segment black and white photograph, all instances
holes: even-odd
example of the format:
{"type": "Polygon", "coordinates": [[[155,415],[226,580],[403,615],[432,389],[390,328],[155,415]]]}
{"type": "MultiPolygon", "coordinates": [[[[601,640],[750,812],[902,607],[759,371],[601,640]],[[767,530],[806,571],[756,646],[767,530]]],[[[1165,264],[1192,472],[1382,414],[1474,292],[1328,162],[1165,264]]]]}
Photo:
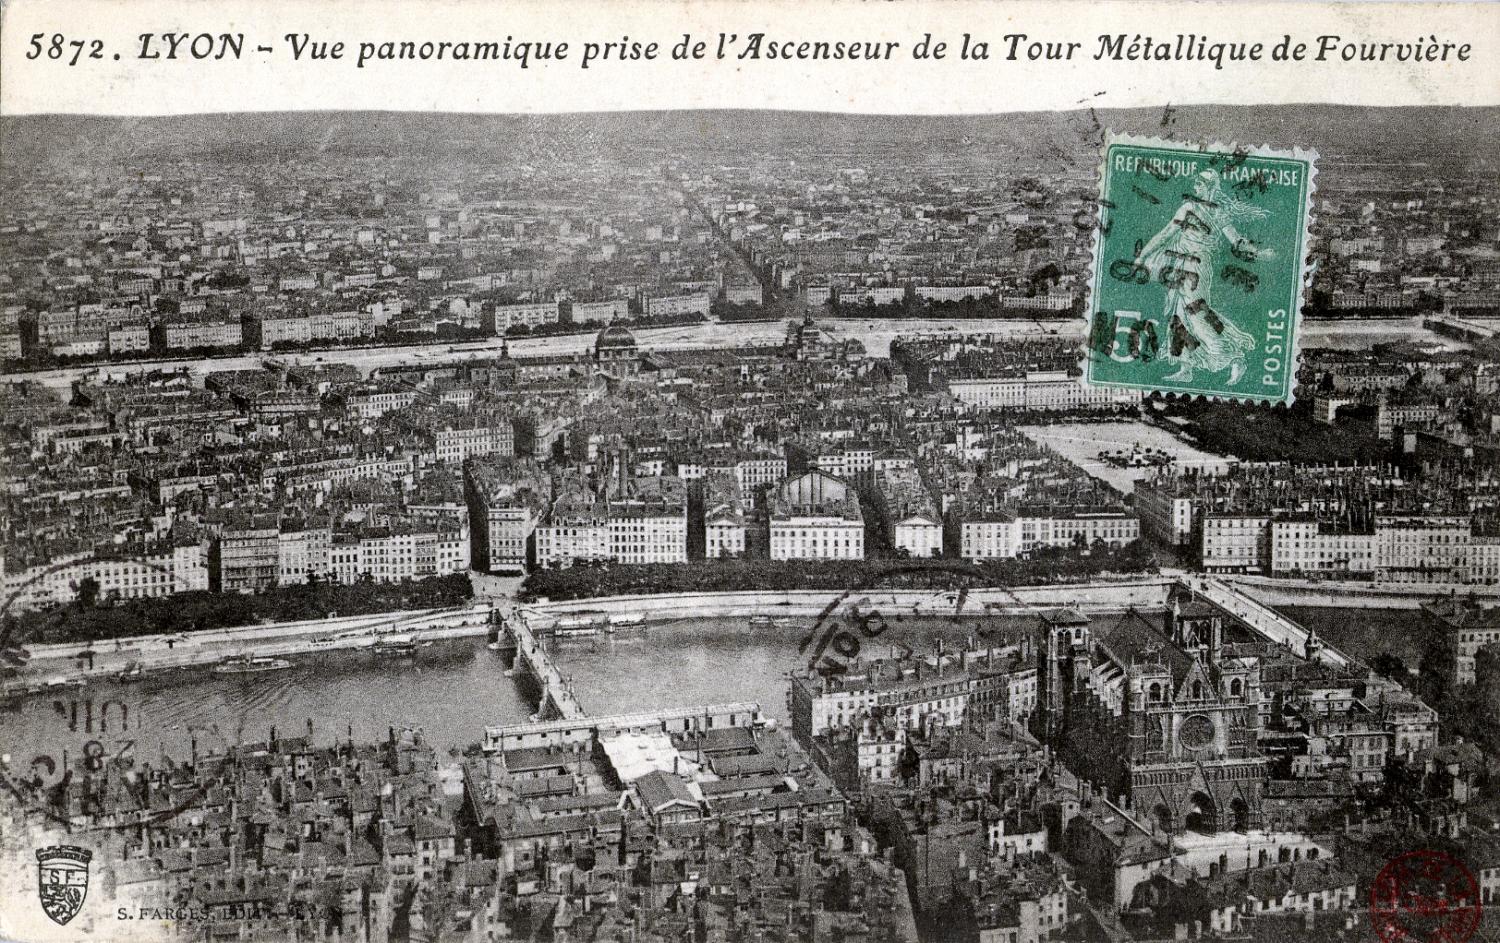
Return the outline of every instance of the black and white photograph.
{"type": "MultiPolygon", "coordinates": [[[[494,111],[308,107],[246,111],[5,110],[0,126],[0,939],[361,943],[1154,943],[1158,941],[1500,941],[1500,580],[1500,124],[1492,25],[1471,36],[1420,35],[1420,7],[1404,22],[1418,72],[1473,46],[1476,100],[1386,104],[1179,99],[1165,86],[1129,108],[1079,86],[1067,107],[962,113],[736,107],[494,111]],[[1089,356],[1214,383],[1257,382],[1275,354],[1290,376],[1282,403],[1091,381],[1089,356]],[[1267,173],[1242,169],[1251,151],[1308,154],[1291,250],[1269,247],[1267,173]],[[1169,299],[1129,330],[1100,305],[1100,277],[1169,299]],[[1189,156],[1101,169],[1114,134],[1189,156]],[[1254,294],[1271,258],[1286,263],[1295,308],[1254,294]],[[1136,212],[1156,238],[1111,256],[1136,212]]],[[[134,59],[239,57],[235,33],[170,31],[86,40],[82,23],[4,40],[7,81],[119,49],[134,59]]],[[[909,45],[855,44],[755,39],[757,57],[910,59],[909,45]]],[[[1155,23],[1169,54],[1215,73],[1253,67],[1155,23]]],[[[489,54],[578,69],[568,54],[503,37],[489,54]]],[[[634,35],[586,68],[627,67],[634,35]]],[[[1109,59],[1108,37],[1076,55],[1109,59]]]]}

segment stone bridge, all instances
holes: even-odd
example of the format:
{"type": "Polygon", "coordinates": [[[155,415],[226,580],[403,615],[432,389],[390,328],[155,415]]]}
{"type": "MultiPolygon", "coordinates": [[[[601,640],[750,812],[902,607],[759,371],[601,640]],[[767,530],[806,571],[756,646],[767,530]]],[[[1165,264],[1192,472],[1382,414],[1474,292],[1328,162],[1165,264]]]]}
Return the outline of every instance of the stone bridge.
{"type": "Polygon", "coordinates": [[[524,672],[533,679],[540,689],[538,715],[539,719],[579,720],[587,716],[573,690],[571,679],[563,675],[546,651],[544,646],[527,624],[526,617],[517,611],[509,614],[504,621],[503,640],[515,646],[514,667],[517,672],[524,672]]]}
{"type": "MultiPolygon", "coordinates": [[[[1183,583],[1204,597],[1240,619],[1254,631],[1270,641],[1285,645],[1299,654],[1304,653],[1310,633],[1306,628],[1223,581],[1211,577],[1196,575],[1186,575],[1181,578],[1183,583]]],[[[1343,653],[1324,642],[1315,657],[1327,664],[1346,669],[1353,661],[1343,653]]]]}

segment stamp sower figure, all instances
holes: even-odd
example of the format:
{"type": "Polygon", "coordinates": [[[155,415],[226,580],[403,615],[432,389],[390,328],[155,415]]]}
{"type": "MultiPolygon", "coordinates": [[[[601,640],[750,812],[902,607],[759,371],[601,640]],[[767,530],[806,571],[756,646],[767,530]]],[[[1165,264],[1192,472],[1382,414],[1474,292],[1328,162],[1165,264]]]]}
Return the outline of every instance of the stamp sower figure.
{"type": "Polygon", "coordinates": [[[1149,241],[1140,254],[1139,264],[1149,271],[1152,278],[1167,286],[1163,315],[1171,340],[1166,358],[1178,362],[1178,371],[1166,379],[1191,381],[1195,369],[1215,372],[1229,369],[1228,385],[1235,385],[1244,373],[1248,352],[1256,346],[1253,336],[1215,312],[1212,305],[1217,257],[1224,251],[1218,240],[1224,240],[1238,258],[1272,258],[1270,248],[1254,246],[1234,228],[1237,222],[1266,218],[1268,211],[1237,199],[1223,188],[1219,173],[1211,168],[1197,175],[1193,183],[1194,196],[1186,195],[1171,221],[1149,241]]]}

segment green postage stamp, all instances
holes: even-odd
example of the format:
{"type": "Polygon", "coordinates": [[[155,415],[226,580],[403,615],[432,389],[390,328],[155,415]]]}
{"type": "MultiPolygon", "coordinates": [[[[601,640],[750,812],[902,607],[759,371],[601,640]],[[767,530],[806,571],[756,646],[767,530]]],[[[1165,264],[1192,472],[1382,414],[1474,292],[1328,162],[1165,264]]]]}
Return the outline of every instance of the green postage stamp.
{"type": "Polygon", "coordinates": [[[1088,338],[1083,378],[1091,386],[1202,395],[1221,399],[1290,404],[1295,389],[1300,311],[1307,282],[1307,242],[1315,180],[1316,152],[1188,144],[1113,134],[1106,139],[1090,280],[1088,338]]]}

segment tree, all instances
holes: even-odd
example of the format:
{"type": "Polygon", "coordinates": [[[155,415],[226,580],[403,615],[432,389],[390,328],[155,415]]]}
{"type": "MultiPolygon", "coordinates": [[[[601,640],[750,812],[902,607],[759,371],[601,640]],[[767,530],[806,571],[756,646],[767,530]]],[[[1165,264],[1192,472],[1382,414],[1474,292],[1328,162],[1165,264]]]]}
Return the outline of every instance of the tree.
{"type": "Polygon", "coordinates": [[[920,773],[920,755],[909,741],[903,747],[898,762],[897,774],[904,785],[912,785],[918,780],[920,773]]]}
{"type": "Polygon", "coordinates": [[[1384,677],[1398,681],[1402,681],[1408,679],[1408,670],[1403,660],[1391,652],[1381,652],[1371,659],[1370,666],[1374,672],[1384,677]]]}
{"type": "Polygon", "coordinates": [[[1475,690],[1480,697],[1482,706],[1487,716],[1485,720],[1492,722],[1500,716],[1500,644],[1490,643],[1481,647],[1475,654],[1475,690]]]}
{"type": "Polygon", "coordinates": [[[1441,645],[1429,644],[1424,651],[1419,667],[1419,692],[1424,699],[1433,704],[1441,704],[1446,700],[1450,692],[1449,673],[1447,669],[1447,659],[1441,645]]]}
{"type": "Polygon", "coordinates": [[[100,589],[100,585],[97,579],[90,575],[80,580],[77,586],[77,601],[81,608],[92,609],[97,605],[100,589]]]}

